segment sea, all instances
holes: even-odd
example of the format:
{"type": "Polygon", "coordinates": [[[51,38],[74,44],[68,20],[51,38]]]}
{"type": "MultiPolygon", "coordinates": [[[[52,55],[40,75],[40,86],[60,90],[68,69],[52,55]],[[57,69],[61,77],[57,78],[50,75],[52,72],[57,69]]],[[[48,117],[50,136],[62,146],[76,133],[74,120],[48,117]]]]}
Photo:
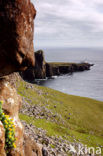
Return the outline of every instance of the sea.
{"type": "Polygon", "coordinates": [[[45,80],[38,81],[38,84],[44,86],[60,91],[68,94],[75,95],[79,96],[92,98],[101,101],[103,101],[103,48],[45,48],[43,49],[46,61],[51,62],[76,62],[74,63],[86,62],[94,64],[95,65],[91,67],[91,70],[80,72],[76,72],[72,74],[68,74],[60,76],[55,76],[49,79],[45,80]]]}

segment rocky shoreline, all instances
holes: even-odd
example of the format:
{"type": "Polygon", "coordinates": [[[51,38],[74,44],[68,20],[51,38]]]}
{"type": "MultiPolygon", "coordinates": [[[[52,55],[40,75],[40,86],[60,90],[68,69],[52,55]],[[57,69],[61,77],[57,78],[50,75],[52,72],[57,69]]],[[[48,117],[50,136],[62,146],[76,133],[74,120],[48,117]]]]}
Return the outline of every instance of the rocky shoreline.
{"type": "Polygon", "coordinates": [[[90,70],[90,67],[94,65],[93,64],[85,63],[70,63],[66,62],[68,63],[60,62],[47,62],[45,61],[44,52],[42,50],[38,50],[40,51],[35,52],[35,67],[29,67],[27,70],[20,72],[20,74],[23,79],[28,81],[29,82],[34,82],[36,78],[37,79],[44,79],[49,78],[53,76],[57,76],[70,73],[83,71],[88,70],[90,70]]]}

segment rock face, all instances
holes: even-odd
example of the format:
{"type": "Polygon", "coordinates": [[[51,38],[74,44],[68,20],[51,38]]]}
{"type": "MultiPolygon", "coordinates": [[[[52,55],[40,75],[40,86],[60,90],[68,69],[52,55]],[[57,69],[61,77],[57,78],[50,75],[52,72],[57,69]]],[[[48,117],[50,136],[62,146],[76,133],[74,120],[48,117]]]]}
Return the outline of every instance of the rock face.
{"type": "Polygon", "coordinates": [[[58,62],[46,62],[44,56],[44,52],[42,50],[38,50],[40,51],[35,52],[35,67],[29,67],[29,68],[22,72],[20,72],[20,74],[23,79],[28,81],[29,82],[34,82],[36,78],[37,79],[45,79],[49,77],[65,74],[71,73],[79,71],[82,71],[89,70],[92,65],[88,63],[70,63],[66,62],[68,63],[58,62]]]}
{"type": "Polygon", "coordinates": [[[27,66],[34,66],[35,60],[34,62],[34,57],[33,38],[34,26],[33,19],[35,18],[36,12],[34,7],[30,1],[31,0],[13,0],[15,1],[9,0],[4,0],[6,1],[0,0],[0,76],[8,75],[10,73],[17,71],[26,69],[27,66]]]}
{"type": "MultiPolygon", "coordinates": [[[[24,152],[25,156],[42,156],[42,145],[41,147],[36,144],[33,139],[29,139],[31,138],[25,135],[24,138],[24,152]]],[[[44,155],[43,154],[43,156],[44,156],[44,155]]]]}
{"type": "Polygon", "coordinates": [[[33,141],[35,140],[31,140],[29,136],[27,136],[29,135],[24,133],[24,129],[19,119],[18,113],[22,103],[22,99],[21,98],[17,93],[16,89],[12,86],[10,84],[8,81],[9,80],[1,79],[0,82],[0,100],[4,101],[3,102],[3,107],[2,105],[5,114],[9,115],[13,120],[15,125],[15,137],[17,138],[16,143],[16,148],[11,150],[9,153],[6,153],[5,149],[4,151],[5,143],[5,132],[3,126],[0,121],[0,153],[1,154],[0,156],[28,156],[29,153],[30,155],[31,156],[42,156],[42,151],[40,147],[33,141]]]}

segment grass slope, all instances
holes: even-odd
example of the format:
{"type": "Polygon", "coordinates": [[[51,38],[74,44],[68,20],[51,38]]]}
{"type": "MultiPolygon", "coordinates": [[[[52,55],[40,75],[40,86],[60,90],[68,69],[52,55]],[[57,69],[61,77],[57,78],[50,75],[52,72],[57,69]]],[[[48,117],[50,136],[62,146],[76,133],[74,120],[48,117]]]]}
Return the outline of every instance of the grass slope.
{"type": "Polygon", "coordinates": [[[76,66],[81,65],[85,65],[87,63],[77,63],[69,62],[71,63],[67,62],[46,62],[48,63],[54,67],[61,66],[65,66],[78,65],[76,66]]]}
{"type": "Polygon", "coordinates": [[[80,142],[91,147],[92,146],[96,147],[97,146],[103,146],[103,102],[98,101],[88,98],[81,97],[69,95],[48,88],[35,85],[33,85],[33,88],[28,88],[26,87],[27,83],[25,82],[20,81],[18,85],[18,92],[21,96],[25,97],[30,104],[33,105],[33,104],[47,107],[47,108],[53,112],[53,114],[57,114],[57,115],[54,122],[52,119],[47,120],[45,119],[35,119],[34,117],[30,117],[26,115],[22,114],[20,114],[20,118],[28,123],[30,123],[30,122],[36,126],[44,129],[47,131],[47,135],[52,136],[56,136],[61,137],[70,141],[71,142],[80,142]]]}

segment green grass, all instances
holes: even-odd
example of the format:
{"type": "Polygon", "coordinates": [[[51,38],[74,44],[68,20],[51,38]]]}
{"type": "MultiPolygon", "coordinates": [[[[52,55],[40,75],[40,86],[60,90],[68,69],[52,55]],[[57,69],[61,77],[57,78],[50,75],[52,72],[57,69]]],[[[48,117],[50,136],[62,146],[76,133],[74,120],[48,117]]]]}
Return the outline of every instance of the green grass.
{"type": "Polygon", "coordinates": [[[26,97],[28,101],[31,105],[35,104],[36,105],[40,104],[39,105],[47,107],[49,109],[55,114],[57,113],[61,118],[62,120],[59,120],[56,116],[56,121],[52,121],[51,118],[48,122],[46,119],[37,119],[21,114],[20,113],[20,118],[28,123],[30,123],[30,122],[36,126],[42,128],[47,131],[47,135],[52,136],[60,136],[63,138],[65,138],[71,142],[75,142],[74,141],[75,138],[76,142],[80,142],[89,146],[95,146],[93,147],[99,146],[103,146],[103,102],[98,101],[88,98],[74,96],[62,93],[48,88],[35,85],[32,89],[26,89],[26,82],[19,82],[18,93],[22,96],[26,97]],[[57,107],[55,109],[54,105],[55,106],[57,107]]]}
{"type": "Polygon", "coordinates": [[[87,64],[85,63],[76,63],[70,62],[72,63],[64,62],[46,62],[53,67],[64,66],[70,66],[72,65],[81,66],[79,65],[83,66],[87,64]]]}
{"type": "Polygon", "coordinates": [[[75,63],[71,63],[59,62],[50,62],[48,63],[54,67],[59,66],[69,66],[70,65],[71,67],[72,64],[76,64],[75,63]]]}

